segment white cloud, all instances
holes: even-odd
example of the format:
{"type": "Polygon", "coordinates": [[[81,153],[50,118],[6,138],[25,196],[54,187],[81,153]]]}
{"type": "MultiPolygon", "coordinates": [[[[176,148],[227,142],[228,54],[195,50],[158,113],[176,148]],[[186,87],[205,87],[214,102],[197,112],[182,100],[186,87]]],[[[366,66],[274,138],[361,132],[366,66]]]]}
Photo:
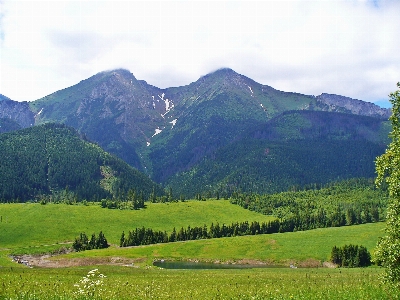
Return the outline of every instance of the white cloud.
{"type": "Polygon", "coordinates": [[[100,71],[122,67],[130,70],[136,77],[156,86],[162,87],[185,85],[220,67],[228,67],[259,82],[281,90],[298,92],[307,94],[334,93],[370,101],[385,99],[400,79],[400,57],[398,53],[400,41],[397,35],[400,30],[400,2],[387,0],[365,1],[233,1],[200,2],[188,1],[135,2],[125,1],[17,1],[6,0],[0,3],[0,39],[4,37],[0,45],[0,93],[16,100],[34,100],[78,82],[100,71]]]}

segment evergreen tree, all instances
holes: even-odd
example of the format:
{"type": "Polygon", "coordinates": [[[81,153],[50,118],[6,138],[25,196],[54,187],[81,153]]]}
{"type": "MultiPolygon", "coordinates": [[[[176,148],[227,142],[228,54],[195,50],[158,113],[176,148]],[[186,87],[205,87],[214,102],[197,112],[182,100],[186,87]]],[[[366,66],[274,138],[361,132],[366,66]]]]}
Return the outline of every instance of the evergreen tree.
{"type": "Polygon", "coordinates": [[[98,238],[96,242],[96,247],[97,249],[101,249],[108,248],[109,246],[106,238],[102,232],[101,230],[98,237],[98,238]]]}

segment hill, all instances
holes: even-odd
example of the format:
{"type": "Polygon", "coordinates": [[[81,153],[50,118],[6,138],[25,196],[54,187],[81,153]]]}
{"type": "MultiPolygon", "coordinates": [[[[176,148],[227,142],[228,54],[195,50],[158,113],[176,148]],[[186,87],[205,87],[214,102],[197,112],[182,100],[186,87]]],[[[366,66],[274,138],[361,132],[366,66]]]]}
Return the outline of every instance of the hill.
{"type": "Polygon", "coordinates": [[[159,196],[163,193],[162,189],[148,178],[119,159],[105,152],[98,146],[85,140],[74,129],[58,124],[46,124],[40,126],[36,126],[0,135],[0,155],[2,159],[2,166],[0,170],[0,200],[5,201],[13,201],[40,200],[44,199],[53,200],[60,198],[65,201],[78,201],[83,199],[92,200],[115,196],[134,188],[139,193],[143,192],[147,196],[154,190],[159,196]]]}
{"type": "Polygon", "coordinates": [[[118,210],[101,208],[99,204],[86,206],[82,205],[48,204],[44,205],[28,203],[20,204],[1,204],[2,228],[0,235],[2,246],[12,249],[25,249],[29,254],[35,247],[47,244],[55,244],[59,248],[63,246],[62,242],[72,242],[82,231],[90,235],[95,232],[103,231],[110,243],[119,245],[119,241],[122,231],[127,232],[143,226],[157,230],[170,231],[174,228],[209,225],[214,222],[229,224],[238,221],[267,221],[275,218],[246,210],[238,206],[230,204],[227,200],[210,201],[192,201],[172,203],[147,203],[146,209],[136,210],[118,210]]]}

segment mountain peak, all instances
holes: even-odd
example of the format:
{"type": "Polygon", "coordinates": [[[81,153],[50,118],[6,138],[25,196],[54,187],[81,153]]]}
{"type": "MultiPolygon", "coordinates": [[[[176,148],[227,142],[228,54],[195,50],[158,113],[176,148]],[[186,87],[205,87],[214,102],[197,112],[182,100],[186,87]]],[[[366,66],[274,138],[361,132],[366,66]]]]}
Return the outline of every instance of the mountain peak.
{"type": "Polygon", "coordinates": [[[227,78],[240,77],[244,77],[244,76],[236,72],[232,69],[228,68],[220,68],[204,76],[205,77],[209,77],[207,76],[214,77],[222,77],[227,78]]]}
{"type": "Polygon", "coordinates": [[[213,86],[217,86],[219,85],[229,89],[233,87],[233,86],[237,86],[241,88],[248,89],[248,85],[251,81],[251,83],[256,83],[252,79],[240,74],[229,68],[220,68],[215,71],[203,76],[199,78],[198,82],[202,84],[207,83],[213,86]]]}
{"type": "Polygon", "coordinates": [[[239,74],[232,69],[227,67],[222,67],[224,68],[220,68],[213,72],[210,73],[214,73],[229,74],[239,74]]]}
{"type": "Polygon", "coordinates": [[[104,71],[100,72],[94,76],[92,77],[98,77],[103,78],[105,77],[110,78],[114,78],[122,80],[136,80],[135,76],[128,70],[127,69],[119,68],[121,69],[116,69],[104,71]]]}

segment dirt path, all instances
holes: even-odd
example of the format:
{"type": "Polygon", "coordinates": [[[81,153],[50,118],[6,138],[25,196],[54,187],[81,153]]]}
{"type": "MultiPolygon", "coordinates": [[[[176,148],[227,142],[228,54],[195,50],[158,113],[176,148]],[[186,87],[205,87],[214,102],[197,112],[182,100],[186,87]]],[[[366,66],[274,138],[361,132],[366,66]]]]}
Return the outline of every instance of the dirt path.
{"type": "Polygon", "coordinates": [[[59,255],[44,254],[46,255],[22,255],[12,256],[13,261],[17,263],[23,264],[29,267],[57,268],[74,267],[78,266],[97,265],[111,265],[128,266],[133,267],[135,262],[136,263],[144,260],[142,259],[130,259],[118,257],[112,257],[90,258],[78,258],[66,259],[62,258],[58,259],[54,258],[59,255]]]}

